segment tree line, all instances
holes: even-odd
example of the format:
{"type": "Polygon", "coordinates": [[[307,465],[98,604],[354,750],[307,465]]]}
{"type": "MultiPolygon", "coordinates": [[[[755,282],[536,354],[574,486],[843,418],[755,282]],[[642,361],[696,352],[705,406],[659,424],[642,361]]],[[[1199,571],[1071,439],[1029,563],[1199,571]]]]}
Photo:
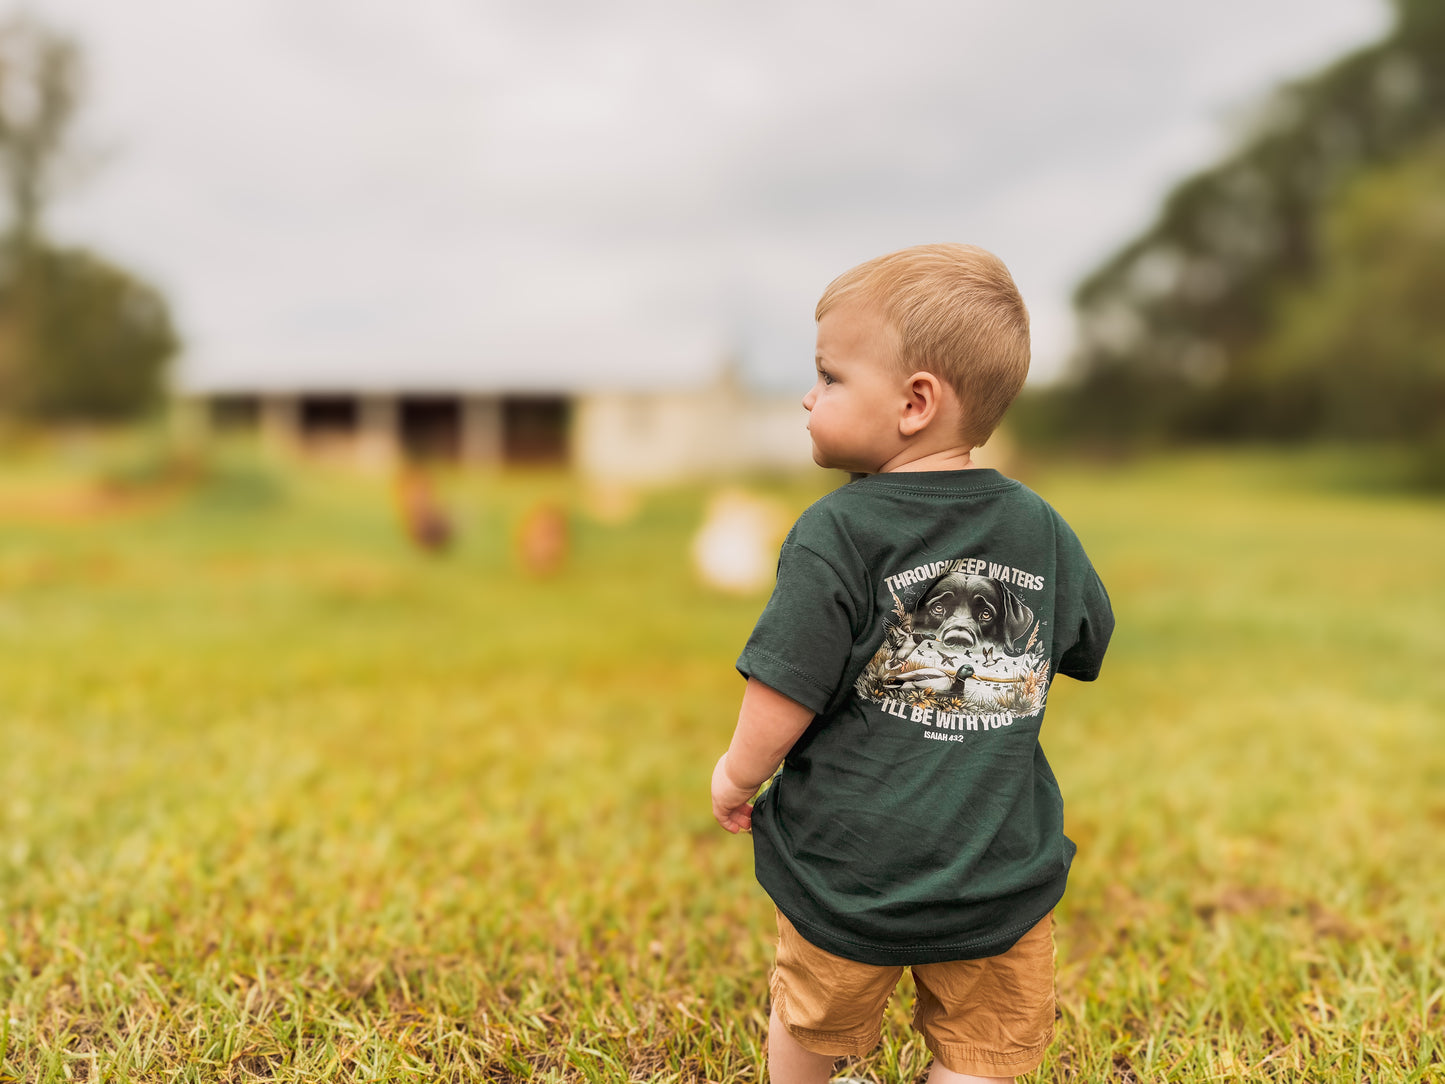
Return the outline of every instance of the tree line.
{"type": "Polygon", "coordinates": [[[1180,182],[1165,199],[1153,223],[1084,278],[1075,294],[1080,341],[1066,382],[1036,397],[1023,414],[1036,432],[1126,443],[1243,439],[1411,441],[1437,448],[1445,465],[1445,53],[1445,5],[1436,0],[1393,0],[1393,25],[1384,37],[1273,93],[1235,149],[1224,160],[1180,182]]]}
{"type": "Polygon", "coordinates": [[[137,276],[87,248],[60,245],[48,236],[44,214],[74,161],[70,138],[85,81],[81,53],[71,38],[26,15],[0,23],[0,185],[7,217],[0,238],[0,417],[38,422],[108,422],[136,418],[158,407],[163,398],[167,365],[180,345],[162,294],[137,276]]]}

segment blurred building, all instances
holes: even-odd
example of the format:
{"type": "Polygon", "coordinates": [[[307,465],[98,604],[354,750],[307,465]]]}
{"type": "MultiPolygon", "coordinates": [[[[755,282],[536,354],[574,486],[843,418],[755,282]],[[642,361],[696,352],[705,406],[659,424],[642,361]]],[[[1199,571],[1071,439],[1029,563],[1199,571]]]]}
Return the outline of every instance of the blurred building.
{"type": "Polygon", "coordinates": [[[696,387],[653,391],[538,391],[477,387],[438,389],[208,387],[186,389],[179,400],[186,424],[207,434],[251,433],[280,454],[348,461],[364,468],[386,468],[410,459],[480,467],[557,465],[572,467],[591,476],[628,481],[655,481],[749,470],[793,469],[812,465],[805,415],[798,396],[761,393],[748,387],[728,365],[710,382],[696,387]]]}

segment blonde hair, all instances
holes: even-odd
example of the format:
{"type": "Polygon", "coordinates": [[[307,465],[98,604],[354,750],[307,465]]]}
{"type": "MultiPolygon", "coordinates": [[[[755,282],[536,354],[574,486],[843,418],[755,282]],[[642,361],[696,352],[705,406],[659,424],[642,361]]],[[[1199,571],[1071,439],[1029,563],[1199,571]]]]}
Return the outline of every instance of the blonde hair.
{"type": "Polygon", "coordinates": [[[840,275],[825,289],[814,314],[819,321],[830,309],[847,302],[876,306],[900,342],[896,362],[903,375],[926,370],[946,381],[960,397],[965,415],[960,435],[974,446],[985,443],[1020,390],[1028,371],[1030,352],[1028,311],[1006,266],[995,255],[974,245],[933,244],[912,247],[869,260],[840,275]]]}

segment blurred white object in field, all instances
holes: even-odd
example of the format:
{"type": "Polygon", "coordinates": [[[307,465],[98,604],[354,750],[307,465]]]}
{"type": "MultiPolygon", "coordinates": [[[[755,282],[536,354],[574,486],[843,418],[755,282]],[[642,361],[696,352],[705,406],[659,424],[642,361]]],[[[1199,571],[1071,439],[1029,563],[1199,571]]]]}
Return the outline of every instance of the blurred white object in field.
{"type": "Polygon", "coordinates": [[[730,488],[715,495],[709,503],[703,522],[693,540],[692,554],[697,573],[706,585],[722,591],[749,593],[766,589],[773,581],[781,536],[785,521],[782,510],[775,502],[730,488]]]}

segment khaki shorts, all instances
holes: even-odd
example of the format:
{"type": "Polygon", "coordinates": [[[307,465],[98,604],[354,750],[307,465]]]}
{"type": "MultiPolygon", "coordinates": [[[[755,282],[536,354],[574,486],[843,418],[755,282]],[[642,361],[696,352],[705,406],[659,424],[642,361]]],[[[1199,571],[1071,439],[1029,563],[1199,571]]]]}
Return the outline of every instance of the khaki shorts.
{"type": "MultiPolygon", "coordinates": [[[[996,957],[912,966],[917,993],[913,1022],[936,1059],[953,1072],[984,1076],[1017,1076],[1040,1066],[1054,1031],[1054,955],[1052,913],[1039,922],[1008,951],[996,957]]],[[[777,962],[770,981],[773,1009],[790,1034],[809,1052],[838,1056],[866,1054],[880,1042],[883,1011],[904,967],[869,965],[838,957],[806,941],[780,911],[777,962]]]]}

